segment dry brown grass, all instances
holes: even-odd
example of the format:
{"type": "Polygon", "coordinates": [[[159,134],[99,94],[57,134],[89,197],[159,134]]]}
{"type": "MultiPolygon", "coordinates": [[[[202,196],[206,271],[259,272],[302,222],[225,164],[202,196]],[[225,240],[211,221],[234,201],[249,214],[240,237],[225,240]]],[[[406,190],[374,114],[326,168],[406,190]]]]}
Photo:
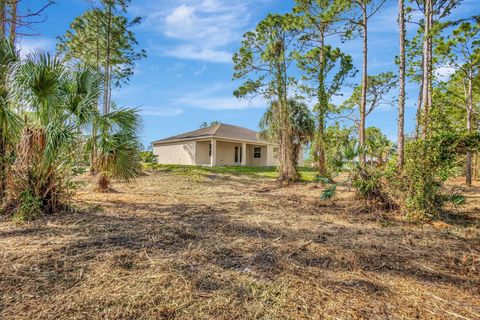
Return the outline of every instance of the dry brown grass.
{"type": "Polygon", "coordinates": [[[271,180],[225,175],[210,175],[203,179],[163,172],[144,177],[135,185],[116,185],[117,193],[92,193],[93,186],[86,186],[77,197],[80,212],[47,218],[28,224],[18,225],[6,220],[0,222],[0,319],[335,319],[480,319],[480,188],[467,189],[470,204],[462,211],[454,211],[440,222],[423,225],[409,225],[396,215],[366,210],[346,192],[334,203],[318,201],[321,188],[312,182],[281,189],[271,180]]]}

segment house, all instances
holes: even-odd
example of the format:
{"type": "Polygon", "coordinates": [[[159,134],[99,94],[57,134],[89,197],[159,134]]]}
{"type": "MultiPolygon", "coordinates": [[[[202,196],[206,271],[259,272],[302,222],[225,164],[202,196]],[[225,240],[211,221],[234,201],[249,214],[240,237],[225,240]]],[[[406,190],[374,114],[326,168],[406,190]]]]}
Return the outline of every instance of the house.
{"type": "MultiPolygon", "coordinates": [[[[258,132],[245,128],[237,126],[225,124],[219,124],[206,128],[204,128],[152,142],[153,152],[159,164],[203,165],[231,165],[254,166],[277,166],[277,161],[276,153],[278,148],[276,144],[268,142],[259,138],[258,132]]],[[[302,160],[298,163],[301,164],[302,160]]]]}

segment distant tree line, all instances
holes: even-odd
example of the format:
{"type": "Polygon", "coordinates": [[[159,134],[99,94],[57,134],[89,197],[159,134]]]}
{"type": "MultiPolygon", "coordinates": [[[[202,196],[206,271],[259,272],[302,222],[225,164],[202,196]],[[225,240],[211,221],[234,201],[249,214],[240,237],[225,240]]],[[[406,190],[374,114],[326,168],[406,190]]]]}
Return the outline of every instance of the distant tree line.
{"type": "Polygon", "coordinates": [[[350,182],[362,196],[401,209],[410,217],[425,217],[437,215],[445,201],[452,200],[441,186],[462,159],[467,186],[472,184],[472,176],[478,172],[478,156],[480,81],[480,16],[473,16],[459,20],[449,20],[450,13],[463,4],[461,0],[432,0],[418,1],[398,0],[398,23],[400,52],[391,65],[397,65],[398,72],[368,73],[369,27],[372,18],[386,6],[386,0],[295,0],[294,10],[285,14],[270,14],[257,25],[255,29],[244,34],[240,49],[233,55],[234,69],[233,79],[245,80],[234,93],[237,98],[262,95],[270,104],[260,124],[267,136],[279,144],[279,180],[286,183],[299,181],[296,165],[296,142],[309,143],[311,151],[310,162],[318,168],[320,181],[331,185],[325,190],[332,198],[337,184],[333,179],[339,172],[347,170],[350,174],[350,182]],[[376,128],[366,128],[366,118],[374,116],[374,110],[381,105],[398,106],[396,147],[376,128]],[[337,47],[332,46],[333,41],[347,43],[358,36],[362,39],[361,81],[354,88],[351,96],[339,105],[335,105],[333,98],[341,93],[344,86],[350,86],[357,72],[352,58],[337,47]],[[417,84],[419,88],[415,131],[407,137],[405,131],[406,84],[407,80],[417,84]],[[313,129],[308,121],[298,121],[297,114],[302,101],[314,101],[313,115],[306,108],[304,114],[306,118],[313,116],[313,129]],[[434,71],[441,67],[454,73],[447,79],[441,77],[434,71]],[[407,34],[407,24],[415,25],[413,34],[407,34]]]}

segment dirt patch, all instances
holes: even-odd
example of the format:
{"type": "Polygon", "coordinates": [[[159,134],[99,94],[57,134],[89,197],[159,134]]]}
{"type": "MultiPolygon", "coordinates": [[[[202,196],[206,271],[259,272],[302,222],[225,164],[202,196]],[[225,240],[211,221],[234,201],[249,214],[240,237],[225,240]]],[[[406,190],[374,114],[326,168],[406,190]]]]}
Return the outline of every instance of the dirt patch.
{"type": "Polygon", "coordinates": [[[406,224],[401,216],[367,209],[346,190],[340,190],[338,200],[326,202],[319,201],[322,185],[313,183],[303,183],[285,188],[271,180],[237,175],[215,174],[202,179],[165,171],[142,177],[136,184],[114,185],[118,193],[94,193],[94,184],[87,185],[76,197],[79,212],[51,217],[21,225],[2,219],[0,226],[0,319],[320,319],[324,318],[357,319],[480,319],[480,187],[463,188],[468,200],[464,209],[452,208],[440,221],[423,225],[406,224]]]}

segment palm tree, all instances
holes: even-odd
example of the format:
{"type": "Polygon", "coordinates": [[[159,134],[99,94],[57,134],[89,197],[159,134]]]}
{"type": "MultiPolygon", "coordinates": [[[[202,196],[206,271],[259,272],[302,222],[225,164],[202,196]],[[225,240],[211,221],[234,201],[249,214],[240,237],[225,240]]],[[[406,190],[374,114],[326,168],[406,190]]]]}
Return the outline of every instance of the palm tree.
{"type": "MultiPolygon", "coordinates": [[[[315,133],[315,123],[314,116],[305,103],[299,101],[294,99],[288,99],[287,103],[288,107],[289,121],[291,122],[292,130],[292,142],[295,158],[293,161],[295,168],[298,164],[298,159],[301,155],[300,154],[301,146],[311,141],[315,133]]],[[[276,126],[274,111],[278,101],[273,101],[262,118],[259,125],[261,129],[260,135],[265,139],[269,141],[277,141],[278,134],[278,130],[282,130],[282,128],[276,126]]]]}
{"type": "Polygon", "coordinates": [[[366,129],[367,137],[365,151],[366,155],[370,158],[370,162],[373,167],[374,162],[381,164],[385,163],[391,155],[393,151],[393,145],[391,141],[383,134],[379,128],[373,127],[369,127],[366,129]]]}
{"type": "Polygon", "coordinates": [[[296,156],[295,163],[297,166],[299,157],[301,157],[300,152],[300,147],[310,142],[313,138],[315,134],[315,122],[314,117],[312,113],[308,108],[306,104],[292,99],[288,102],[291,109],[291,115],[293,132],[294,146],[294,153],[296,156]]]}
{"type": "Polygon", "coordinates": [[[67,108],[75,117],[79,129],[84,129],[88,126],[95,114],[98,107],[98,100],[101,94],[102,76],[98,71],[88,66],[79,66],[72,74],[72,80],[69,92],[67,104],[67,108]]]}
{"type": "Polygon", "coordinates": [[[12,145],[10,136],[4,133],[19,132],[16,148],[11,148],[15,159],[13,163],[14,170],[10,170],[7,205],[18,217],[29,218],[38,213],[48,213],[56,211],[64,205],[71,195],[70,179],[73,167],[78,161],[78,145],[86,139],[81,134],[94,125],[97,133],[87,137],[86,150],[91,151],[91,146],[95,146],[95,166],[101,174],[100,181],[103,190],[109,188],[109,178],[117,178],[129,181],[140,174],[139,142],[140,118],[136,109],[122,109],[114,110],[107,114],[100,114],[98,110],[98,100],[101,95],[102,76],[92,68],[81,66],[71,67],[64,64],[58,57],[45,53],[37,52],[20,61],[16,61],[14,47],[0,46],[0,69],[9,73],[0,82],[0,146],[6,146],[6,140],[12,145]],[[11,108],[15,105],[15,113],[11,108]]]}
{"type": "MultiPolygon", "coordinates": [[[[73,86],[69,96],[68,107],[71,113],[75,116],[77,127],[79,134],[89,129],[96,133],[96,127],[91,124],[95,118],[98,108],[98,102],[101,95],[102,81],[102,77],[101,73],[90,67],[86,66],[81,66],[73,74],[75,86],[73,86]]],[[[87,158],[84,152],[84,148],[78,148],[76,158],[77,162],[82,162],[87,158]]],[[[90,163],[95,163],[96,147],[94,144],[90,149],[90,163]]],[[[81,141],[84,145],[87,141],[83,135],[81,141]]],[[[94,165],[91,165],[91,172],[93,172],[94,165]]]]}
{"type": "Polygon", "coordinates": [[[37,52],[14,64],[8,78],[9,86],[9,100],[18,105],[20,114],[25,118],[20,135],[20,139],[17,145],[14,166],[9,193],[10,202],[13,208],[23,208],[27,202],[36,204],[38,211],[48,213],[56,211],[70,195],[69,180],[81,126],[91,114],[92,105],[96,104],[98,93],[96,78],[90,70],[80,70],[74,71],[68,68],[56,57],[46,53],[37,52]]]}
{"type": "Polygon", "coordinates": [[[98,127],[98,135],[93,135],[89,137],[89,141],[87,145],[87,152],[91,152],[90,148],[95,145],[97,149],[97,154],[94,165],[100,174],[98,181],[98,190],[103,192],[109,190],[111,182],[111,178],[119,179],[127,182],[137,177],[141,172],[141,161],[140,154],[141,146],[138,136],[141,129],[141,119],[136,109],[130,109],[126,108],[118,109],[114,108],[110,113],[103,115],[97,112],[92,122],[98,127]]]}
{"type": "Polygon", "coordinates": [[[5,195],[6,189],[8,170],[10,164],[13,157],[14,142],[18,135],[21,124],[19,116],[14,112],[12,104],[8,100],[7,76],[10,68],[18,59],[18,53],[15,48],[14,44],[3,38],[0,41],[0,206],[2,203],[5,195]]]}

